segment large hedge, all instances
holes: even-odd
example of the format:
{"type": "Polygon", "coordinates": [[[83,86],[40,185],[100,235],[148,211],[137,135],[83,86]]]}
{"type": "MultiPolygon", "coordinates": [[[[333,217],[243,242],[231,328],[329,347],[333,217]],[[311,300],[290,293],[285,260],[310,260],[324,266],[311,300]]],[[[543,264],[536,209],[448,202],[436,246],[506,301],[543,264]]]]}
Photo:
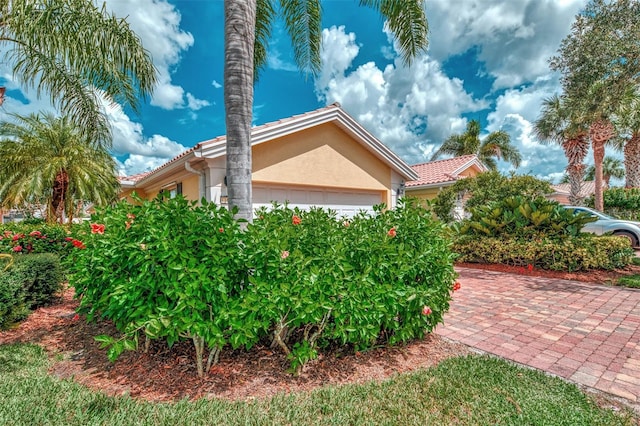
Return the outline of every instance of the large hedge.
{"type": "MultiPolygon", "coordinates": [[[[617,218],[636,221],[640,221],[640,188],[612,188],[604,191],[603,196],[604,212],[617,218]]],[[[593,197],[590,197],[585,200],[585,204],[591,207],[594,207],[593,197]]]]}
{"type": "Polygon", "coordinates": [[[396,343],[423,336],[440,322],[449,306],[450,293],[454,288],[453,256],[443,226],[432,219],[430,212],[409,201],[388,212],[380,209],[371,217],[362,214],[350,220],[338,219],[334,213],[321,210],[301,211],[281,206],[261,211],[255,221],[243,232],[227,210],[203,201],[199,206],[179,198],[139,202],[137,206],[121,203],[94,216],[94,223],[87,226],[82,240],[86,248],[76,250],[70,259],[71,282],[82,297],[81,308],[91,318],[98,316],[112,320],[124,337],[98,336],[112,360],[125,349],[135,349],[142,334],[148,339],[161,339],[170,344],[180,339],[191,339],[196,347],[198,373],[203,375],[224,347],[251,349],[258,342],[266,340],[287,353],[294,370],[315,357],[320,346],[343,345],[365,350],[377,344],[396,343]]]}

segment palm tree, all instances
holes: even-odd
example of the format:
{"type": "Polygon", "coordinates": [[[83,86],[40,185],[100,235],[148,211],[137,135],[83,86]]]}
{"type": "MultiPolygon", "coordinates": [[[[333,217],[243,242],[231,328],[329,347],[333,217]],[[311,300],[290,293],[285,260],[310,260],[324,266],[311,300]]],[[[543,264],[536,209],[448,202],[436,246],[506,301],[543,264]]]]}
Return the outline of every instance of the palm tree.
{"type": "Polygon", "coordinates": [[[100,106],[100,97],[129,106],[136,110],[140,99],[149,95],[156,83],[156,72],[149,54],[143,47],[139,38],[129,27],[126,21],[108,14],[104,7],[98,9],[92,0],[13,0],[0,2],[0,46],[6,50],[6,58],[12,67],[13,75],[27,88],[35,88],[38,96],[48,93],[52,103],[68,117],[72,117],[78,124],[78,129],[87,135],[87,139],[106,146],[110,144],[110,129],[100,106]]]}
{"type": "Polygon", "coordinates": [[[537,138],[544,143],[548,142],[560,144],[568,161],[566,173],[570,187],[569,201],[574,205],[580,205],[583,198],[580,194],[583,180],[584,168],[584,160],[588,152],[589,144],[587,138],[587,129],[576,125],[576,121],[570,116],[576,112],[570,110],[564,100],[557,95],[552,97],[544,100],[542,112],[534,125],[537,138]]]}
{"type": "MultiPolygon", "coordinates": [[[[625,169],[621,160],[610,156],[606,156],[603,161],[602,167],[603,173],[603,181],[605,186],[609,187],[611,176],[617,179],[621,179],[625,177],[625,169]]],[[[585,180],[591,181],[595,179],[595,167],[592,165],[587,168],[585,176],[585,180]]]]}
{"type": "Polygon", "coordinates": [[[481,140],[480,135],[481,128],[480,123],[476,120],[471,120],[467,125],[465,133],[450,136],[431,157],[430,162],[443,155],[461,156],[466,155],[476,154],[481,161],[489,168],[493,170],[497,170],[497,163],[495,158],[504,160],[510,163],[517,168],[521,161],[521,156],[516,147],[511,144],[509,135],[503,131],[492,132],[481,140]]]}
{"type": "MultiPolygon", "coordinates": [[[[281,16],[292,40],[294,57],[299,68],[315,75],[320,69],[321,19],[321,0],[280,0],[276,9],[276,0],[225,0],[225,42],[224,97],[226,119],[227,145],[227,183],[230,208],[238,207],[236,217],[248,220],[252,219],[251,180],[251,131],[253,96],[253,82],[266,62],[266,55],[271,29],[276,18],[281,16]]],[[[360,4],[371,7],[379,11],[398,40],[403,60],[407,63],[428,45],[428,28],[422,0],[391,1],[387,0],[360,0],[360,4]]]]}
{"type": "Polygon", "coordinates": [[[632,87],[627,91],[622,103],[622,106],[616,117],[616,127],[620,130],[613,142],[614,147],[624,152],[625,184],[625,188],[640,188],[640,90],[636,87],[632,87]]]}
{"type": "Polygon", "coordinates": [[[47,207],[46,214],[48,222],[62,221],[65,211],[70,220],[77,202],[92,202],[101,205],[114,201],[121,187],[116,176],[115,161],[102,147],[92,145],[85,135],[68,116],[56,117],[51,114],[32,114],[27,116],[11,115],[12,120],[0,122],[0,199],[2,207],[7,208],[44,201],[47,207]]]}

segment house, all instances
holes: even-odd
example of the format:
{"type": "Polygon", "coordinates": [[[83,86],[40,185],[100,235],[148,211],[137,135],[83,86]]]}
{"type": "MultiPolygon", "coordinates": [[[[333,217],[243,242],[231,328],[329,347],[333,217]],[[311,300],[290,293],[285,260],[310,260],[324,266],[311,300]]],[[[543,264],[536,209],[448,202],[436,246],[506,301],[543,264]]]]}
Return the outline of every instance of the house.
{"type": "MultiPolygon", "coordinates": [[[[352,216],[360,210],[371,211],[373,206],[382,203],[393,207],[406,182],[419,178],[414,170],[358,123],[336,104],[252,128],[252,179],[254,207],[270,206],[272,201],[283,203],[288,200],[290,206],[305,209],[316,206],[333,209],[340,215],[352,216]]],[[[122,188],[121,197],[126,197],[134,191],[142,198],[151,199],[164,190],[195,200],[205,199],[223,205],[227,203],[226,172],[226,136],[221,136],[214,139],[202,142],[152,171],[120,179],[122,188]]]]}
{"type": "MultiPolygon", "coordinates": [[[[569,183],[563,183],[552,185],[553,193],[547,196],[550,199],[558,202],[564,205],[570,205],[571,203],[569,200],[571,184],[569,183]]],[[[579,194],[582,199],[595,195],[595,181],[583,181],[579,194]]]]}
{"type": "Polygon", "coordinates": [[[477,155],[466,155],[448,159],[433,161],[419,164],[411,166],[419,178],[405,183],[405,193],[408,196],[429,200],[435,198],[441,190],[448,186],[452,185],[459,180],[468,177],[473,177],[489,169],[478,159],[477,155]]]}

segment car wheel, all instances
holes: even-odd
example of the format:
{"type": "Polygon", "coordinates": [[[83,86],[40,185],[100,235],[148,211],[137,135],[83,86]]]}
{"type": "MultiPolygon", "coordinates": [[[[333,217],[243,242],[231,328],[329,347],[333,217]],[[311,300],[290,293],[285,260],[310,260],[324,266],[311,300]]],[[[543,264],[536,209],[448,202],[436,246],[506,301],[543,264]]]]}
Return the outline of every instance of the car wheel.
{"type": "Polygon", "coordinates": [[[635,248],[639,246],[636,236],[629,232],[623,231],[617,231],[619,232],[614,232],[613,235],[616,236],[627,238],[629,240],[632,247],[635,248]]]}

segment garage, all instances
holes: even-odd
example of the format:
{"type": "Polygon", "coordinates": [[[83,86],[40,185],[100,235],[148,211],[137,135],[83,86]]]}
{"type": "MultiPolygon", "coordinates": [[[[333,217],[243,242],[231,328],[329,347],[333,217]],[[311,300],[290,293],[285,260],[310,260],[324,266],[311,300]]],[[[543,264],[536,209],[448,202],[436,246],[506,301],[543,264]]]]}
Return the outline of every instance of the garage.
{"type": "Polygon", "coordinates": [[[298,207],[303,210],[307,210],[315,206],[336,211],[338,216],[352,217],[360,211],[373,212],[373,206],[383,202],[383,193],[378,191],[361,191],[345,190],[316,187],[275,187],[254,185],[253,190],[254,210],[263,206],[270,207],[273,201],[283,204],[288,201],[290,208],[298,207]]]}

